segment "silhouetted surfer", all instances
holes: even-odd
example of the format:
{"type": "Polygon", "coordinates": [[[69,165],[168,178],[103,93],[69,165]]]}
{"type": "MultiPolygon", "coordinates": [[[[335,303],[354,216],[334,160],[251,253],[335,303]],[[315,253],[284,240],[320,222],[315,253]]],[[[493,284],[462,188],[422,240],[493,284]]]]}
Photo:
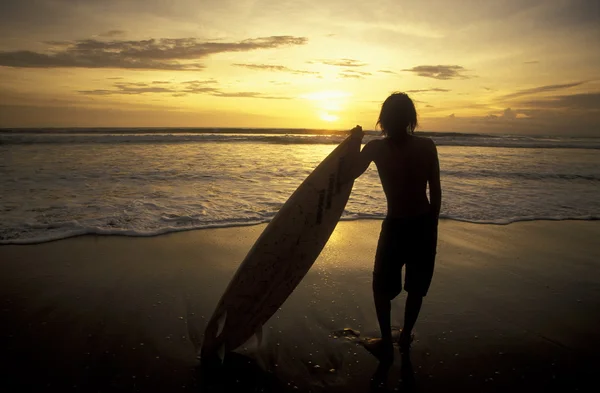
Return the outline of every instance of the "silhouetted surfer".
{"type": "MultiPolygon", "coordinates": [[[[401,268],[407,266],[404,287],[408,294],[406,302],[404,326],[399,341],[401,352],[408,352],[411,342],[411,333],[420,311],[423,298],[428,292],[433,273],[436,253],[438,221],[441,203],[441,191],[438,156],[435,144],[431,139],[413,135],[417,124],[417,113],[412,101],[405,93],[394,93],[383,102],[378,122],[385,138],[368,142],[361,151],[349,159],[350,163],[344,173],[344,180],[357,178],[367,169],[371,162],[375,162],[387,200],[387,216],[383,222],[377,249],[373,274],[373,288],[376,310],[381,332],[381,338],[372,349],[387,360],[393,359],[393,351],[391,329],[391,301],[401,292],[402,286],[401,268]],[[426,192],[429,184],[429,200],[426,192]]],[[[351,132],[352,138],[362,139],[364,135],[361,127],[357,126],[351,132]]]]}

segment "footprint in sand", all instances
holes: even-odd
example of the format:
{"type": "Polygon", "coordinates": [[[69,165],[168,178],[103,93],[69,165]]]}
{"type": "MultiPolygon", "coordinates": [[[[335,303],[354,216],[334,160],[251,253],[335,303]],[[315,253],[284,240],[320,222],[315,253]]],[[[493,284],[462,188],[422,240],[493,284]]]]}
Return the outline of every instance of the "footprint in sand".
{"type": "MultiPolygon", "coordinates": [[[[361,345],[370,353],[378,359],[382,359],[384,356],[383,350],[380,344],[382,338],[376,337],[361,337],[360,331],[350,328],[345,328],[331,332],[330,336],[335,339],[339,338],[343,338],[361,345]]],[[[402,329],[397,327],[392,327],[392,338],[394,347],[397,347],[402,329]]],[[[414,332],[411,336],[411,343],[414,339],[414,332]]]]}

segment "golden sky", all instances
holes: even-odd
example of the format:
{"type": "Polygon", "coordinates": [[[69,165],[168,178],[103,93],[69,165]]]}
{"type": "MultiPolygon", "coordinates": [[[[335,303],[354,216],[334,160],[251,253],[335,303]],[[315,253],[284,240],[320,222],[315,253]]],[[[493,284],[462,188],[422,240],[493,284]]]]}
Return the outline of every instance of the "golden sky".
{"type": "Polygon", "coordinates": [[[356,124],[374,130],[381,102],[393,91],[405,91],[415,100],[422,130],[520,134],[600,135],[600,3],[596,0],[454,0],[383,1],[331,0],[309,1],[291,0],[3,0],[0,4],[0,127],[263,127],[349,129],[356,124]]]}

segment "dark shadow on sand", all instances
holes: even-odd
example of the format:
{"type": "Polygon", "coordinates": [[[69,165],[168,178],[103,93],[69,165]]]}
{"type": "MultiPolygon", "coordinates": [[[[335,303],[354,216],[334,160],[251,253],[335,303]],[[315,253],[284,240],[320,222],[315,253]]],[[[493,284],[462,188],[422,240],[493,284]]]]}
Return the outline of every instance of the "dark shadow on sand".
{"type": "Polygon", "coordinates": [[[370,389],[371,393],[398,392],[417,392],[416,382],[413,368],[409,353],[405,354],[401,354],[401,365],[399,385],[390,387],[388,383],[390,371],[393,363],[386,361],[380,361],[376,370],[371,379],[370,389]]]}
{"type": "Polygon", "coordinates": [[[242,393],[247,392],[279,392],[283,391],[283,387],[274,375],[264,370],[251,358],[247,356],[233,352],[225,354],[223,362],[216,356],[212,358],[203,360],[197,369],[198,388],[200,392],[238,392],[242,393]]]}

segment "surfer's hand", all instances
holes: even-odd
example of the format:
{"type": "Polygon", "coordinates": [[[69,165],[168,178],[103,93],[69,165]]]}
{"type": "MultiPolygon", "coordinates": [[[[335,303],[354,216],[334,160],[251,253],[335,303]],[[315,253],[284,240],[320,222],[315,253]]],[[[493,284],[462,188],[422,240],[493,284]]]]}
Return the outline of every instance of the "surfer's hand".
{"type": "Polygon", "coordinates": [[[353,128],[350,132],[350,134],[352,138],[361,139],[361,141],[364,136],[364,133],[361,126],[357,125],[357,126],[353,128]]]}

